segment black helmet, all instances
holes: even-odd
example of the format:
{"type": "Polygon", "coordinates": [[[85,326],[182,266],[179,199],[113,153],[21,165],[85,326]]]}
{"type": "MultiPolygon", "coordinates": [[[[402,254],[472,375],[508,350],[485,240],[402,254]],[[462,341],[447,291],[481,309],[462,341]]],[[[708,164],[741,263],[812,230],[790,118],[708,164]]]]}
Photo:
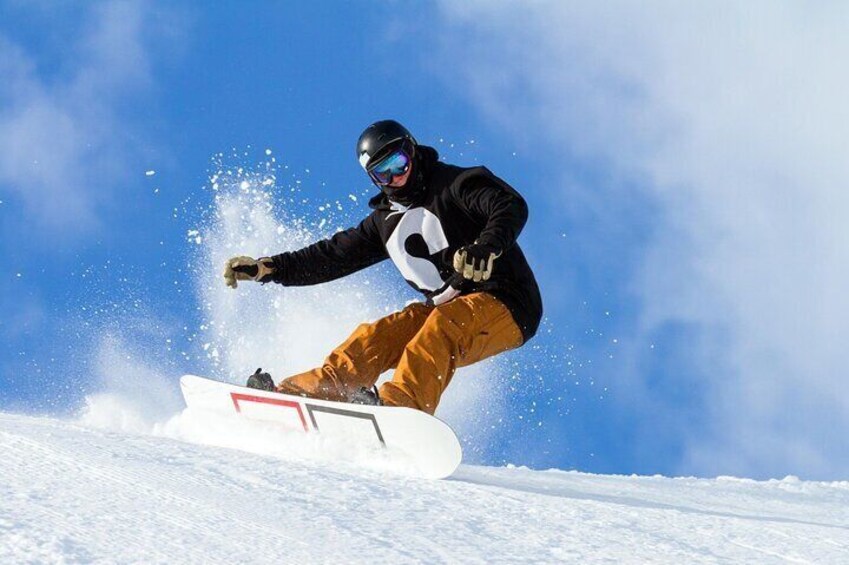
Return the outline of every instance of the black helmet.
{"type": "Polygon", "coordinates": [[[357,145],[357,157],[361,165],[366,171],[390,151],[405,141],[409,142],[415,147],[417,142],[410,132],[401,124],[393,120],[383,120],[374,123],[366,128],[360,136],[357,145]]]}

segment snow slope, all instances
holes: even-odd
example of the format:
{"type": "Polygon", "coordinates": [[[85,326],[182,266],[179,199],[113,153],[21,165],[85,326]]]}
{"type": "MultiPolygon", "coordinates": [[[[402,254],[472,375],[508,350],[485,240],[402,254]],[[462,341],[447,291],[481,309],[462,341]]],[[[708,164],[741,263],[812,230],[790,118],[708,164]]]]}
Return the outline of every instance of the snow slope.
{"type": "Polygon", "coordinates": [[[818,483],[789,478],[779,481],[602,476],[571,472],[462,466],[452,479],[441,481],[416,480],[386,473],[186,442],[162,435],[131,434],[85,427],[75,422],[0,413],[0,563],[127,562],[162,563],[260,563],[567,562],[764,563],[849,563],[849,482],[818,483]]]}

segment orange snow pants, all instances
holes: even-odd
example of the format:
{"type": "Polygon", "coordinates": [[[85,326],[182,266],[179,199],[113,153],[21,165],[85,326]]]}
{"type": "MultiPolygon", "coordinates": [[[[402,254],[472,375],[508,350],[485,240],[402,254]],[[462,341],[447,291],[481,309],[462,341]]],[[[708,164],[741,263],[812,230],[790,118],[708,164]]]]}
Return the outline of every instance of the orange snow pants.
{"type": "Polygon", "coordinates": [[[435,308],[418,302],[374,322],[360,325],[345,342],[333,350],[322,366],[281,381],[276,388],[279,392],[329,400],[345,401],[361,387],[372,387],[383,372],[395,367],[392,380],[383,384],[378,394],[386,405],[411,407],[433,414],[456,369],[522,345],[523,338],[520,330],[506,306],[488,292],[478,292],[456,298],[435,308]]]}

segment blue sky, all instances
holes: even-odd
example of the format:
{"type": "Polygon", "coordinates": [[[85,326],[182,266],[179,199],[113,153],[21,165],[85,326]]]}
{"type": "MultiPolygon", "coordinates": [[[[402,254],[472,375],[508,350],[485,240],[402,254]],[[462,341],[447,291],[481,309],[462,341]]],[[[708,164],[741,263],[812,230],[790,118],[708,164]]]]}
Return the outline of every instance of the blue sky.
{"type": "MultiPolygon", "coordinates": [[[[517,187],[528,199],[532,217],[520,240],[542,285],[547,318],[539,337],[481,377],[499,407],[490,432],[466,444],[470,460],[601,472],[846,478],[849,449],[836,431],[849,425],[844,379],[849,335],[847,208],[845,160],[838,148],[848,146],[849,120],[839,94],[849,82],[841,61],[849,52],[840,32],[848,13],[837,5],[802,11],[797,5],[756,3],[723,11],[706,7],[576,3],[367,3],[95,3],[79,5],[0,2],[0,249],[7,267],[0,279],[3,307],[0,354],[0,407],[5,410],[70,414],[103,385],[103,335],[118,335],[127,350],[175,382],[182,372],[216,372],[198,337],[210,323],[210,295],[197,290],[220,269],[210,261],[233,242],[199,250],[186,233],[199,228],[205,241],[216,240],[216,206],[208,177],[222,167],[263,167],[273,155],[278,179],[273,191],[285,223],[304,218],[314,234],[325,234],[366,212],[362,197],[371,190],[354,157],[353,145],[363,126],[393,116],[457,165],[483,163],[517,187]],[[344,200],[345,207],[324,227],[320,205],[344,200]]],[[[364,280],[386,285],[379,298],[345,316],[346,323],[412,297],[390,268],[349,283],[360,292],[364,280]]],[[[267,291],[253,296],[250,311],[260,315],[276,295],[267,291]]],[[[475,391],[470,411],[486,405],[487,391],[475,391]]],[[[234,358],[250,373],[256,363],[233,354],[234,358]]],[[[284,320],[296,334],[295,308],[284,320]]]]}

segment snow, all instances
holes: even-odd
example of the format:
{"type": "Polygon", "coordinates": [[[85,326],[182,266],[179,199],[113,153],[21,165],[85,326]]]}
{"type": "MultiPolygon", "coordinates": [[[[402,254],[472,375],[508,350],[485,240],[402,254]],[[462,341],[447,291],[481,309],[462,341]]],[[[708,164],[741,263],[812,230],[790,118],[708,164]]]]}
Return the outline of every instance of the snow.
{"type": "MultiPolygon", "coordinates": [[[[615,562],[712,563],[729,561],[756,563],[845,563],[849,557],[849,482],[807,482],[794,477],[764,482],[724,477],[717,479],[605,476],[572,472],[462,466],[451,479],[440,481],[415,480],[387,472],[284,456],[286,445],[255,445],[271,439],[246,436],[240,450],[186,441],[187,417],[183,413],[150,434],[90,427],[75,421],[0,413],[0,563],[127,562],[163,563],[424,562],[615,562]]],[[[199,429],[214,428],[196,420],[199,429]]]]}

